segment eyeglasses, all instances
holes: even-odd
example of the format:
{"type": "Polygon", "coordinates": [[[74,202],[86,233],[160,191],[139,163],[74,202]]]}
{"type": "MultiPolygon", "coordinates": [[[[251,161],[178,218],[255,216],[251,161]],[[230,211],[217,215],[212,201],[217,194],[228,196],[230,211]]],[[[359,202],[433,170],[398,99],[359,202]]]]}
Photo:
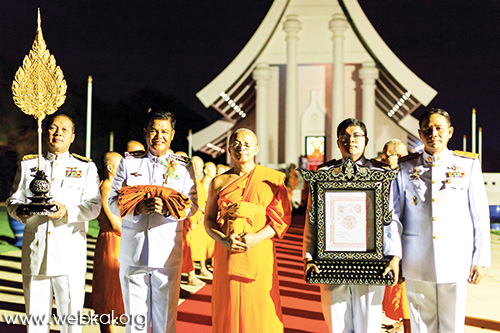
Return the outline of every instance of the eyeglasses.
{"type": "Polygon", "coordinates": [[[351,137],[355,139],[356,141],[360,140],[360,139],[365,137],[365,135],[364,134],[356,133],[352,134],[354,135],[344,134],[339,136],[339,139],[344,142],[350,141],[351,137]]]}
{"type": "Polygon", "coordinates": [[[238,141],[236,141],[232,143],[231,142],[230,147],[236,150],[242,148],[246,149],[247,150],[252,147],[256,145],[248,143],[242,143],[238,141]]]}

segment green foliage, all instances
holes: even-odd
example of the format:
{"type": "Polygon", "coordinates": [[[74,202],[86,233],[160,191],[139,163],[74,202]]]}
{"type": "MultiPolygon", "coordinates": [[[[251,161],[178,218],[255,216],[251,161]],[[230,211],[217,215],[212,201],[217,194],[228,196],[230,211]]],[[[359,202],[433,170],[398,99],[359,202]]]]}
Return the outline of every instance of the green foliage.
{"type": "Polygon", "coordinates": [[[87,236],[93,238],[97,238],[97,237],[99,233],[99,228],[98,221],[96,220],[90,220],[88,226],[87,236]]]}

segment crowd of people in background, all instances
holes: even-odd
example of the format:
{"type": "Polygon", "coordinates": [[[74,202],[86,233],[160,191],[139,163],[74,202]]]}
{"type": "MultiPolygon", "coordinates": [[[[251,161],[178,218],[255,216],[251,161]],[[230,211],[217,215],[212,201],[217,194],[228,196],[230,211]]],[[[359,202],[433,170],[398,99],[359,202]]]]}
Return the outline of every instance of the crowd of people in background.
{"type": "MultiPolygon", "coordinates": [[[[74,121],[66,115],[57,115],[47,119],[45,140],[48,150],[39,163],[36,155],[23,157],[7,205],[9,215],[26,224],[22,254],[23,285],[28,315],[49,315],[54,293],[58,316],[76,314],[83,309],[86,262],[86,222],[96,218],[100,228],[95,250],[92,289],[92,303],[96,313],[145,317],[144,326],[127,324],[127,332],[176,332],[177,301],[182,292],[180,278],[182,273],[186,275],[188,285],[198,287],[213,279],[212,324],[214,332],[283,332],[284,328],[273,237],[283,237],[291,223],[291,211],[303,213],[311,209],[311,199],[294,163],[279,171],[255,164],[255,157],[259,150],[257,137],[250,129],[241,128],[231,134],[228,148],[232,166],[217,164],[170,148],[175,134],[175,115],[168,111],[150,111],[144,123],[145,146],[137,140],[129,141],[123,155],[111,151],[104,155],[102,180],[100,184],[95,163],[68,151],[76,135],[74,121]],[[42,171],[51,183],[52,209],[47,215],[31,215],[22,208],[31,194],[29,185],[34,171],[42,171]],[[294,199],[302,184],[307,198],[294,199]]],[[[489,217],[486,195],[477,156],[473,154],[448,150],[447,144],[453,133],[449,114],[441,109],[430,109],[420,117],[418,133],[424,145],[424,152],[409,154],[405,143],[395,139],[386,142],[379,159],[368,159],[363,155],[369,138],[364,123],[357,119],[347,118],[338,125],[336,142],[343,159],[329,161],[318,167],[321,171],[337,167],[348,158],[360,166],[378,170],[401,169],[391,188],[390,206],[393,211],[392,223],[384,227],[384,255],[390,260],[384,274],[392,272],[395,278],[392,286],[321,284],[321,299],[324,318],[330,332],[380,332],[383,312],[391,319],[400,320],[405,332],[463,332],[467,283],[478,284],[490,262],[489,239],[489,217]],[[455,233],[451,236],[446,230],[452,222],[455,233]]],[[[317,264],[317,231],[306,214],[304,236],[304,271],[320,273],[317,264]]],[[[80,332],[82,327],[62,324],[62,332],[80,332]]],[[[30,323],[30,330],[47,331],[49,326],[30,323]]],[[[101,332],[114,332],[114,325],[101,324],[101,332]]]]}

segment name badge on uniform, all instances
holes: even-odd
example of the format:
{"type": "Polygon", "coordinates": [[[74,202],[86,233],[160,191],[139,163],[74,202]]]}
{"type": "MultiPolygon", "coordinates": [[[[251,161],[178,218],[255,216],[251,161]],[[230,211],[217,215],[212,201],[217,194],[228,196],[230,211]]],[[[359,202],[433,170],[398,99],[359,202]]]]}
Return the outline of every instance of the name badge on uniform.
{"type": "Polygon", "coordinates": [[[82,171],[75,167],[67,167],[66,173],[66,177],[71,178],[81,178],[82,174],[82,171]]]}

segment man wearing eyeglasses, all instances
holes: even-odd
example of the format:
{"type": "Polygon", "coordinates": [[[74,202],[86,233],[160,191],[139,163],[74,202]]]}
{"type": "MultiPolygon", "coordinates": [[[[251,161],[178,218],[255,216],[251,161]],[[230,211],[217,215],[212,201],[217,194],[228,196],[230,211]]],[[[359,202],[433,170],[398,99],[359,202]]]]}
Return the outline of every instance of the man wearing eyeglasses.
{"type": "Polygon", "coordinates": [[[453,134],[449,113],[442,109],[436,108],[424,112],[419,121],[419,134],[424,146],[424,152],[410,155],[399,160],[401,169],[392,187],[393,221],[390,226],[390,233],[401,235],[394,247],[402,259],[402,269],[406,280],[407,294],[410,305],[411,326],[413,332],[464,332],[467,289],[467,283],[478,284],[484,274],[484,267],[490,265],[491,258],[490,247],[490,227],[488,203],[480,165],[477,154],[448,150],[447,145],[453,134]]]}
{"type": "MultiPolygon", "coordinates": [[[[371,332],[376,333],[380,332],[382,321],[382,303],[385,286],[347,285],[341,285],[321,284],[322,310],[329,332],[371,332]]],[[[372,160],[367,160],[364,156],[364,151],[368,141],[365,123],[353,118],[347,118],[337,126],[337,144],[342,155],[342,160],[332,160],[318,167],[321,168],[330,168],[342,164],[345,159],[350,158],[358,165],[375,169],[386,167],[383,163],[372,160]]],[[[319,274],[319,269],[313,262],[313,258],[316,258],[317,240],[317,233],[316,226],[310,225],[307,213],[304,233],[303,256],[305,264],[305,271],[314,270],[319,274]]],[[[392,270],[396,278],[399,273],[399,258],[384,249],[384,254],[393,257],[389,266],[385,271],[384,275],[392,270]]],[[[310,200],[307,208],[310,209],[310,200]]],[[[384,246],[386,241],[384,233],[384,246]]]]}

